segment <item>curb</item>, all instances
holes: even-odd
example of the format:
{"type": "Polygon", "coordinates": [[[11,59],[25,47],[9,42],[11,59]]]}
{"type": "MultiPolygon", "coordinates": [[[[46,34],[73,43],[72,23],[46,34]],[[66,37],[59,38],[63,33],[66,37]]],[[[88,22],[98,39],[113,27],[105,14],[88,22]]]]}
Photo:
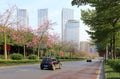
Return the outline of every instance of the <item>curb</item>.
{"type": "Polygon", "coordinates": [[[100,64],[98,74],[96,79],[100,79],[100,74],[102,70],[102,63],[104,63],[100,61],[100,64]]]}
{"type": "Polygon", "coordinates": [[[100,60],[100,65],[97,77],[96,79],[105,79],[105,75],[104,68],[104,64],[103,60],[100,60]]]}

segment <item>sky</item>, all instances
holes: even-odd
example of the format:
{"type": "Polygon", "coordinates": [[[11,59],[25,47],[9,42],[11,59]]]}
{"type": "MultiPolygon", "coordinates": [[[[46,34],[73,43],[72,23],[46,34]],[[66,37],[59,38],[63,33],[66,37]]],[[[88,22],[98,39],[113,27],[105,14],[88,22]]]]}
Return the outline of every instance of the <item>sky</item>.
{"type": "Polygon", "coordinates": [[[89,28],[85,25],[83,23],[81,19],[80,20],[81,14],[81,8],[82,10],[86,10],[91,7],[87,6],[82,6],[78,7],[76,6],[72,6],[71,3],[72,0],[0,0],[0,11],[3,11],[9,8],[9,6],[14,6],[15,4],[18,8],[23,9],[27,9],[29,14],[29,24],[32,28],[36,28],[38,27],[37,24],[38,26],[37,21],[38,23],[37,18],[37,13],[38,9],[41,9],[48,8],[48,16],[50,21],[58,23],[57,24],[57,25],[53,27],[55,32],[59,34],[61,34],[61,14],[62,8],[69,8],[74,10],[74,18],[75,20],[79,20],[80,22],[80,40],[83,41],[88,41],[90,39],[88,34],[87,34],[85,30],[89,30],[89,28]]]}

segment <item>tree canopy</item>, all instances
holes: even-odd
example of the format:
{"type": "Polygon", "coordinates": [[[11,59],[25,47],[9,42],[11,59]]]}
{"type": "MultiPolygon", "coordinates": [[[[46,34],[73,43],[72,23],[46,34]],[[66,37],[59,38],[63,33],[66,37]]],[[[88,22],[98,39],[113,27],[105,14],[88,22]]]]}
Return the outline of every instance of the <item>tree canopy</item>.
{"type": "Polygon", "coordinates": [[[110,50],[111,53],[113,49],[113,57],[115,60],[116,56],[116,41],[118,41],[118,39],[116,38],[118,38],[117,34],[119,33],[120,29],[120,7],[119,9],[120,5],[120,0],[74,0],[70,3],[72,3],[72,5],[77,5],[78,7],[82,5],[91,5],[89,6],[96,8],[93,10],[88,9],[87,11],[82,10],[82,18],[81,18],[85,24],[89,26],[90,27],[90,31],[86,31],[89,33],[87,34],[90,34],[92,39],[95,40],[96,45],[99,45],[103,47],[103,50],[106,46],[110,46],[108,47],[111,48],[111,52],[110,50]]]}

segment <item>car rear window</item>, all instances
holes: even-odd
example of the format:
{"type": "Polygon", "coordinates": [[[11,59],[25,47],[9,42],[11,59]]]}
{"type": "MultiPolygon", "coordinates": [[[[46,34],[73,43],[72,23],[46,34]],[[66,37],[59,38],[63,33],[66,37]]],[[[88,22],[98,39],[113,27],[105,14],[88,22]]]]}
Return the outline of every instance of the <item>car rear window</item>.
{"type": "Polygon", "coordinates": [[[49,58],[45,58],[44,57],[43,62],[50,62],[52,60],[49,58]]]}
{"type": "Polygon", "coordinates": [[[56,61],[56,59],[52,59],[52,61],[56,61]]]}

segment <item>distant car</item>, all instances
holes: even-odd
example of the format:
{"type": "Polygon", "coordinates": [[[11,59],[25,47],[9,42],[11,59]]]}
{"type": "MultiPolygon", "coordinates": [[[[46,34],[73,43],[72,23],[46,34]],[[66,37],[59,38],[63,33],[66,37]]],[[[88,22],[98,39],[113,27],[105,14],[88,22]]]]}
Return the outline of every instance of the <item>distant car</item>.
{"type": "Polygon", "coordinates": [[[61,68],[62,65],[60,61],[55,58],[46,57],[45,59],[44,57],[40,65],[41,70],[46,69],[54,70],[58,69],[62,69],[61,68]]]}
{"type": "Polygon", "coordinates": [[[88,62],[92,62],[92,59],[89,58],[85,61],[88,62]]]}

